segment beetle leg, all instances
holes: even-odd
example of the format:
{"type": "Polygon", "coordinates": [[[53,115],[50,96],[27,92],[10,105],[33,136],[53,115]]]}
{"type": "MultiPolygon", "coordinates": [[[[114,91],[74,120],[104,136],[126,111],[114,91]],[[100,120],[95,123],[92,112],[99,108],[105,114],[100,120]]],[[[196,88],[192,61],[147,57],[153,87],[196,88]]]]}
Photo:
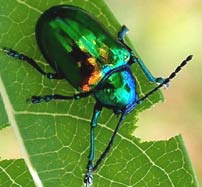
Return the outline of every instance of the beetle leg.
{"type": "MultiPolygon", "coordinates": [[[[164,78],[161,77],[155,78],[147,68],[144,64],[141,59],[135,56],[132,50],[124,41],[124,36],[125,38],[127,31],[128,33],[128,29],[127,27],[123,25],[121,28],[121,30],[118,34],[118,40],[129,50],[131,55],[131,59],[129,60],[128,64],[132,64],[137,62],[140,66],[144,73],[151,82],[163,83],[164,79],[164,78]]],[[[167,84],[166,86],[168,86],[167,84]]]]}
{"type": "Polygon", "coordinates": [[[35,69],[43,75],[45,75],[47,78],[52,79],[63,79],[63,78],[60,74],[56,73],[51,73],[47,72],[49,73],[44,72],[40,66],[31,58],[14,50],[9,48],[5,48],[5,47],[1,50],[4,52],[9,56],[15,58],[26,62],[32,66],[35,68],[33,69],[35,69]]]}
{"type": "Polygon", "coordinates": [[[121,29],[118,33],[118,39],[132,54],[132,49],[125,43],[124,39],[126,35],[126,34],[129,30],[128,29],[124,24],[121,28],[121,29]]]}
{"type": "Polygon", "coordinates": [[[121,28],[121,29],[118,33],[118,40],[124,43],[124,39],[126,35],[126,34],[129,30],[128,29],[124,24],[121,28]]]}
{"type": "Polygon", "coordinates": [[[96,163],[93,168],[93,171],[96,171],[98,167],[106,156],[107,154],[110,150],[113,144],[114,140],[116,136],[122,121],[124,120],[126,114],[125,113],[124,111],[121,115],[121,116],[114,131],[110,140],[107,146],[104,151],[101,155],[100,157],[96,162],[96,163]]]}
{"type": "Polygon", "coordinates": [[[67,100],[78,99],[86,97],[87,97],[93,92],[83,92],[85,93],[81,93],[75,94],[71,96],[67,96],[56,94],[51,95],[39,96],[32,96],[31,98],[27,99],[27,101],[32,103],[34,104],[44,102],[48,102],[54,100],[67,100]]]}
{"type": "MultiPolygon", "coordinates": [[[[149,81],[153,82],[160,83],[160,84],[164,82],[165,79],[161,77],[157,77],[157,78],[152,75],[152,74],[144,64],[142,60],[141,59],[136,57],[132,54],[131,55],[132,63],[138,63],[141,68],[146,76],[149,80],[149,81]]],[[[165,85],[169,86],[166,84],[165,84],[165,85]]]]}
{"type": "Polygon", "coordinates": [[[187,63],[191,60],[192,60],[193,56],[194,55],[189,55],[187,58],[182,61],[180,65],[178,65],[174,71],[161,83],[158,86],[151,90],[142,97],[135,102],[138,104],[140,104],[151,95],[161,88],[162,86],[167,85],[170,81],[176,77],[176,76],[187,63]]]}
{"type": "Polygon", "coordinates": [[[91,120],[90,129],[90,149],[88,158],[87,171],[87,172],[84,178],[84,183],[89,184],[87,185],[92,185],[93,181],[92,170],[93,172],[93,162],[95,154],[95,150],[94,137],[94,128],[96,127],[98,119],[100,115],[102,109],[102,105],[100,103],[96,103],[94,109],[93,115],[91,120]]]}

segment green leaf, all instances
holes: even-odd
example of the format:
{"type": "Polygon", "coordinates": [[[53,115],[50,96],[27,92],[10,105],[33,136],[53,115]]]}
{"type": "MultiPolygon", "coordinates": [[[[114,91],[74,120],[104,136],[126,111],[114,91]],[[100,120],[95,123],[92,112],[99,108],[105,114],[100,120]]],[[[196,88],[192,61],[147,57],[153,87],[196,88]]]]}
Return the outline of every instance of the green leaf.
{"type": "Polygon", "coordinates": [[[4,106],[1,95],[0,96],[0,130],[8,126],[9,126],[8,123],[8,119],[4,106]]]}
{"type": "Polygon", "coordinates": [[[28,170],[23,159],[19,159],[17,160],[8,160],[0,161],[0,187],[21,187],[34,187],[34,184],[31,175],[30,175],[28,170]]]}
{"type": "MultiPolygon", "coordinates": [[[[9,120],[16,133],[17,138],[23,152],[25,161],[32,175],[34,181],[37,186],[52,187],[83,186],[83,177],[86,171],[87,158],[89,147],[89,126],[95,100],[91,97],[76,101],[56,101],[34,105],[25,101],[33,95],[43,95],[55,93],[66,95],[70,95],[76,91],[65,81],[48,80],[35,71],[29,65],[8,57],[4,54],[0,52],[0,90],[5,109],[7,113],[9,120]]],[[[148,186],[177,187],[185,186],[196,187],[197,185],[196,179],[186,151],[180,136],[171,139],[167,141],[142,143],[137,139],[131,136],[131,134],[135,128],[136,116],[138,112],[150,107],[155,103],[161,100],[162,96],[160,92],[157,92],[146,101],[136,108],[134,112],[127,116],[118,134],[112,150],[99,169],[94,175],[94,187],[108,186],[115,187],[133,186],[138,187],[148,186]]],[[[36,60],[47,71],[52,71],[43,58],[36,44],[34,31],[35,23],[42,12],[52,6],[58,4],[57,0],[35,2],[30,0],[24,1],[20,0],[16,1],[10,0],[5,1],[0,0],[0,46],[10,47],[18,51],[22,52],[36,60]]],[[[73,4],[81,7],[87,10],[93,15],[116,37],[120,25],[108,9],[103,1],[91,0],[76,0],[72,1],[61,1],[60,4],[73,4]]],[[[105,109],[102,113],[96,132],[96,158],[98,158],[106,146],[112,134],[118,119],[110,110],[105,109]]],[[[155,86],[148,81],[140,69],[138,65],[134,65],[133,72],[136,78],[138,86],[138,92],[141,97],[155,86]]]]}

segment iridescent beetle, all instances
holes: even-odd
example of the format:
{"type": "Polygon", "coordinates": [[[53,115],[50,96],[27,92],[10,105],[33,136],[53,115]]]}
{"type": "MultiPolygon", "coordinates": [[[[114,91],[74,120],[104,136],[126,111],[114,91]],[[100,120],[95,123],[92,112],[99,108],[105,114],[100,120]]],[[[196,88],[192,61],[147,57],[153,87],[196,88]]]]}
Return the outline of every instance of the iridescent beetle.
{"type": "Polygon", "coordinates": [[[192,55],[188,56],[167,78],[154,78],[139,58],[134,55],[130,47],[123,41],[128,29],[123,25],[117,39],[110,35],[97,21],[84,10],[77,7],[66,5],[52,7],[44,12],[40,17],[36,25],[36,39],[41,52],[47,61],[55,71],[55,73],[47,73],[42,70],[32,58],[8,48],[2,50],[10,56],[26,62],[33,66],[36,70],[50,79],[65,79],[75,88],[80,92],[69,97],[57,94],[42,96],[31,96],[31,103],[39,103],[44,101],[78,99],[93,95],[96,101],[90,127],[90,149],[88,158],[87,169],[84,179],[86,186],[93,184],[93,177],[92,172],[94,172],[106,156],[112,146],[115,137],[123,119],[129,113],[138,105],[164,85],[168,84],[188,61],[192,60],[192,55]],[[98,160],[94,163],[94,131],[103,106],[113,110],[114,114],[120,114],[120,118],[108,144],[98,160]],[[136,81],[129,67],[136,62],[151,82],[159,83],[157,87],[145,94],[142,98],[138,98],[138,94],[136,90],[136,81]]]}

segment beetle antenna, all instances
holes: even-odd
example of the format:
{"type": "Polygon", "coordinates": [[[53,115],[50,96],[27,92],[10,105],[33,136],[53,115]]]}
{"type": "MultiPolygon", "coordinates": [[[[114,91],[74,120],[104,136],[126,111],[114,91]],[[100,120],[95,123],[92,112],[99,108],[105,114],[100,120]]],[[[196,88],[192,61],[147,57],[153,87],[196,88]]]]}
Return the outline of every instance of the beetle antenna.
{"type": "Polygon", "coordinates": [[[142,98],[138,99],[136,103],[139,104],[140,104],[147,98],[155,92],[159,90],[162,87],[167,84],[175,77],[176,77],[177,73],[179,73],[181,71],[182,67],[186,65],[188,62],[192,60],[193,55],[189,55],[186,59],[182,61],[182,63],[178,66],[177,67],[166,79],[156,87],[143,96],[142,98]]]}

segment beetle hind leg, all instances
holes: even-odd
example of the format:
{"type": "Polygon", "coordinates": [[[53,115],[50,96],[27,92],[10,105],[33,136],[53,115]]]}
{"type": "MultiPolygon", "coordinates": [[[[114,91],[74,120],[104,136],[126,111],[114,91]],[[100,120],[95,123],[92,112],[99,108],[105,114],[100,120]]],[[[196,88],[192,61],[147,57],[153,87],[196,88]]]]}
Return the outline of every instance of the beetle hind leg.
{"type": "Polygon", "coordinates": [[[51,95],[39,96],[32,96],[31,98],[27,99],[27,102],[31,102],[31,103],[35,104],[43,102],[48,102],[54,100],[67,100],[78,99],[82,98],[87,97],[92,93],[90,92],[83,92],[85,93],[81,93],[70,95],[72,96],[67,96],[56,94],[51,95]]]}
{"type": "Polygon", "coordinates": [[[102,105],[100,103],[96,103],[94,107],[94,110],[93,115],[91,120],[90,129],[90,149],[88,159],[87,168],[86,166],[87,171],[84,178],[84,183],[87,185],[85,186],[92,185],[93,181],[93,176],[92,174],[94,166],[93,163],[95,155],[95,145],[94,140],[95,142],[94,130],[97,124],[98,119],[100,115],[102,109],[102,105]]]}
{"type": "Polygon", "coordinates": [[[31,58],[25,55],[14,50],[9,48],[3,47],[2,50],[4,52],[9,56],[17,59],[20,60],[24,61],[31,65],[31,66],[43,75],[50,79],[63,79],[63,77],[58,73],[56,73],[44,72],[40,66],[31,58]]]}

